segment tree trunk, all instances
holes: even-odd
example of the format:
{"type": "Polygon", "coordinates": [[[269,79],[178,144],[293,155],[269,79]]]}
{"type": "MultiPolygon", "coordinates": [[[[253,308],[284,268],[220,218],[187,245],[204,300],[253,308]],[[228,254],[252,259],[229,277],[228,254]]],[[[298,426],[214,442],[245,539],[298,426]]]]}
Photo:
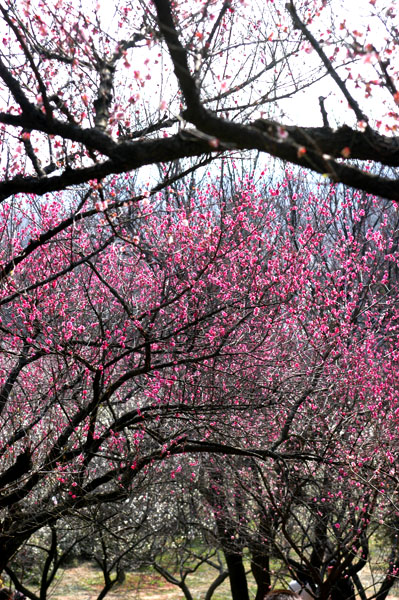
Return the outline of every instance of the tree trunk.
{"type": "Polygon", "coordinates": [[[223,572],[218,575],[218,576],[209,587],[207,592],[205,596],[205,600],[211,600],[212,597],[218,586],[219,587],[229,575],[228,571],[223,571],[223,572]]]}
{"type": "Polygon", "coordinates": [[[257,585],[257,590],[255,600],[263,600],[265,596],[270,590],[271,585],[270,574],[270,566],[269,555],[259,552],[252,552],[251,570],[257,585]]]}
{"type": "MultiPolygon", "coordinates": [[[[224,514],[220,509],[221,506],[227,506],[223,476],[219,471],[215,470],[210,475],[210,480],[212,485],[202,488],[202,492],[212,508],[214,513],[219,542],[225,557],[229,576],[232,596],[232,600],[249,600],[249,595],[246,574],[243,561],[243,544],[241,539],[237,530],[237,521],[231,518],[228,513],[224,514]]],[[[236,502],[236,509],[240,512],[241,507],[239,502],[236,502]]]]}
{"type": "Polygon", "coordinates": [[[246,575],[242,555],[237,553],[230,553],[226,549],[224,552],[229,574],[230,584],[232,596],[232,600],[249,600],[249,595],[246,575]]]}

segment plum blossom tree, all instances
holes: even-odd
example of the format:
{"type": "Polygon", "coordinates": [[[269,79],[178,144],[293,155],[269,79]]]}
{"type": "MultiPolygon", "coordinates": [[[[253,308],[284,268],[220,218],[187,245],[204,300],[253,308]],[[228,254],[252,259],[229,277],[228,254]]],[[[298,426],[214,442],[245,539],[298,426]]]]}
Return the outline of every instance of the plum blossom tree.
{"type": "Polygon", "coordinates": [[[126,207],[103,214],[83,207],[88,195],[67,209],[54,199],[37,205],[33,199],[21,201],[18,237],[8,230],[10,214],[16,206],[2,203],[3,262],[1,368],[1,451],[4,468],[1,475],[2,543],[2,568],[30,534],[76,508],[127,498],[135,480],[158,462],[176,454],[210,451],[269,454],[269,449],[250,448],[251,440],[214,440],[209,429],[217,415],[230,421],[229,402],[200,393],[202,369],[224,379],[235,366],[234,356],[242,356],[241,370],[251,369],[250,350],[264,344],[265,332],[260,329],[247,340],[248,333],[265,310],[272,322],[280,307],[295,291],[298,283],[293,274],[305,268],[301,257],[292,261],[287,256],[289,241],[279,237],[272,213],[264,215],[260,193],[253,201],[250,182],[245,184],[239,201],[225,208],[213,183],[182,207],[173,195],[158,195],[158,206],[144,197],[128,200],[126,207]],[[265,252],[261,242],[265,232],[270,231],[269,249],[265,252]],[[141,232],[130,231],[132,219],[141,232]]]}
{"type": "Polygon", "coordinates": [[[2,39],[0,70],[2,89],[0,116],[2,136],[3,178],[0,189],[1,199],[20,192],[42,194],[80,185],[161,162],[170,163],[178,159],[209,160],[245,150],[258,151],[305,167],[331,179],[397,201],[399,194],[396,172],[398,164],[398,78],[396,6],[383,0],[359,3],[359,10],[350,15],[341,0],[312,0],[264,2],[237,0],[209,0],[198,2],[155,0],[151,3],[126,1],[110,7],[108,3],[86,2],[84,8],[73,1],[18,0],[11,6],[1,5],[2,39]]]}
{"type": "MultiPolygon", "coordinates": [[[[392,321],[386,330],[382,324],[391,318],[396,299],[397,269],[391,261],[397,245],[397,209],[382,216],[371,197],[331,196],[323,208],[309,198],[309,190],[293,190],[289,176],[280,190],[280,206],[287,211],[286,232],[298,250],[303,244],[303,233],[313,224],[319,236],[319,252],[315,253],[300,298],[291,299],[287,306],[290,324],[295,327],[286,339],[279,330],[280,340],[287,340],[279,349],[279,370],[273,372],[273,391],[269,390],[270,412],[264,406],[257,420],[245,419],[246,434],[252,425],[260,427],[272,449],[300,450],[324,457],[322,461],[290,463],[276,461],[257,463],[245,458],[240,466],[233,457],[231,469],[217,461],[203,488],[220,524],[220,544],[236,562],[235,576],[239,578],[237,565],[241,564],[240,592],[237,597],[247,597],[245,571],[242,567],[244,550],[249,551],[261,599],[271,583],[270,557],[279,558],[288,568],[292,578],[314,584],[316,597],[327,598],[334,589],[341,589],[348,578],[353,581],[362,598],[386,598],[397,576],[398,558],[395,520],[397,487],[395,460],[396,447],[395,436],[397,409],[386,411],[395,394],[395,385],[389,374],[392,367],[392,321]],[[385,548],[385,572],[370,553],[370,539],[391,521],[391,545],[385,548]],[[366,563],[376,575],[373,587],[360,576],[366,563]],[[338,457],[346,455],[345,468],[338,457]],[[386,358],[390,361],[390,368],[383,367],[386,358]]],[[[264,365],[262,375],[266,376],[269,365],[264,365]]]]}

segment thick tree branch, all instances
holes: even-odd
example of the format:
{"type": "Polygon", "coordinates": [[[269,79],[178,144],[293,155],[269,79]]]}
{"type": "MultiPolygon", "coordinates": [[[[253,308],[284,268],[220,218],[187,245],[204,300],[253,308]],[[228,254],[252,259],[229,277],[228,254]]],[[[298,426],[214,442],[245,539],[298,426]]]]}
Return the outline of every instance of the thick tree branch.
{"type": "Polygon", "coordinates": [[[187,108],[190,114],[196,112],[204,119],[206,112],[201,103],[199,90],[196,82],[191,74],[188,62],[188,56],[186,51],[180,42],[173,20],[170,5],[168,0],[153,0],[157,11],[160,30],[166,42],[173,64],[175,73],[186,102],[187,108]]]}
{"type": "Polygon", "coordinates": [[[101,59],[96,55],[97,65],[97,69],[99,74],[100,82],[97,98],[94,102],[95,113],[95,127],[101,131],[105,131],[107,127],[109,118],[109,112],[113,97],[113,80],[117,61],[122,57],[124,52],[129,48],[134,47],[139,40],[143,39],[143,36],[136,33],[130,41],[121,41],[116,51],[110,60],[101,59]]]}
{"type": "MultiPolygon", "coordinates": [[[[250,126],[239,125],[216,117],[210,117],[209,124],[203,127],[209,134],[201,137],[194,131],[188,130],[167,138],[114,144],[110,140],[112,159],[86,168],[65,170],[62,174],[40,179],[33,177],[19,177],[0,183],[0,201],[16,193],[34,193],[40,195],[49,192],[63,189],[95,179],[101,179],[113,173],[121,173],[159,162],[170,162],[177,159],[214,154],[231,149],[242,149],[264,151],[274,156],[328,176],[335,181],[393,200],[399,200],[399,180],[391,179],[365,171],[345,163],[342,158],[342,150],[346,147],[350,147],[352,159],[365,160],[373,160],[387,166],[394,167],[399,166],[399,145],[396,138],[389,138],[376,133],[355,131],[346,126],[334,131],[329,128],[305,128],[290,126],[281,126],[274,122],[264,121],[256,121],[250,126]],[[280,128],[289,134],[285,140],[277,136],[280,128]],[[212,145],[214,139],[218,145],[215,149],[212,145]],[[307,150],[301,155],[301,147],[307,150]],[[335,158],[341,159],[339,163],[335,158]]],[[[83,130],[82,137],[93,135],[93,146],[96,139],[95,130],[83,130]]],[[[104,135],[98,132],[101,137],[100,141],[102,146],[104,135]]]]}
{"type": "Polygon", "coordinates": [[[35,114],[39,111],[29,101],[24,93],[20,84],[17,80],[9,71],[4,63],[0,57],[0,76],[10,91],[14,98],[21,108],[25,115],[29,113],[35,114]]]}

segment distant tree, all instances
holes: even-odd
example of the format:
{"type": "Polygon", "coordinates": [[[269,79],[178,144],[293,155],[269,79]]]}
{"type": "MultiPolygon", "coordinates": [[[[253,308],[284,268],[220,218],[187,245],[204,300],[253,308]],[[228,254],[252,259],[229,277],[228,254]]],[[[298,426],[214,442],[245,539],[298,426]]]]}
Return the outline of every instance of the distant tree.
{"type": "MultiPolygon", "coordinates": [[[[313,583],[316,597],[326,599],[339,588],[339,596],[352,598],[354,586],[363,599],[372,597],[385,598],[395,582],[399,562],[395,501],[397,490],[395,429],[397,421],[397,407],[391,412],[387,391],[395,358],[388,369],[382,365],[397,345],[391,328],[384,329],[396,304],[397,268],[392,257],[397,254],[397,209],[381,214],[374,198],[335,194],[324,204],[306,185],[293,187],[289,176],[279,192],[279,205],[282,212],[286,211],[285,232],[299,252],[304,248],[304,231],[318,239],[320,249],[308,263],[307,282],[297,298],[289,300],[285,321],[275,322],[273,329],[282,341],[275,362],[261,362],[262,375],[254,379],[257,387],[255,393],[250,381],[243,378],[235,386],[241,397],[261,394],[260,382],[272,374],[273,387],[268,391],[268,404],[247,414],[242,412],[241,434],[247,436],[263,434],[265,443],[273,450],[281,449],[303,457],[304,451],[321,459],[317,462],[266,460],[259,463],[249,458],[211,459],[212,470],[203,481],[202,488],[219,524],[219,544],[235,563],[234,578],[239,581],[236,598],[247,598],[247,575],[243,567],[245,555],[249,552],[260,599],[272,584],[270,561],[278,559],[290,576],[304,584],[313,583]],[[370,551],[370,540],[374,544],[380,528],[391,536],[385,547],[384,568],[379,553],[370,551]],[[370,586],[359,576],[366,565],[371,569],[374,584],[370,586]],[[361,356],[357,352],[362,347],[367,349],[361,356]]],[[[229,435],[221,423],[218,435],[229,435]]],[[[268,335],[269,351],[274,337],[268,335]]],[[[209,469],[209,461],[203,465],[205,474],[209,469]]]]}
{"type": "MultiPolygon", "coordinates": [[[[2,472],[0,476],[2,520],[0,539],[2,568],[31,534],[71,512],[103,502],[123,501],[154,465],[178,453],[187,456],[192,452],[252,453],[232,435],[228,441],[209,439],[203,434],[217,414],[226,419],[229,403],[217,405],[198,393],[201,374],[219,369],[228,373],[234,364],[234,356],[241,357],[242,370],[252,369],[250,355],[242,354],[241,340],[245,339],[253,317],[259,320],[261,311],[272,316],[297,286],[285,269],[284,248],[290,243],[277,237],[256,193],[252,209],[251,182],[247,192],[225,210],[212,183],[184,208],[175,196],[159,195],[157,207],[142,196],[107,214],[81,206],[87,198],[65,209],[53,199],[38,206],[33,202],[19,205],[25,221],[17,221],[19,237],[12,237],[8,230],[9,214],[14,208],[2,208],[3,284],[0,301],[2,338],[0,352],[2,374],[0,398],[2,472]],[[261,264],[265,253],[260,241],[266,226],[277,244],[269,249],[270,266],[261,264]],[[131,221],[142,226],[138,232],[131,232],[131,221]],[[250,220],[252,210],[257,217],[252,226],[250,220]]],[[[247,350],[263,344],[264,334],[262,330],[244,343],[247,350]]],[[[269,455],[268,449],[260,450],[259,456],[269,455]]]]}

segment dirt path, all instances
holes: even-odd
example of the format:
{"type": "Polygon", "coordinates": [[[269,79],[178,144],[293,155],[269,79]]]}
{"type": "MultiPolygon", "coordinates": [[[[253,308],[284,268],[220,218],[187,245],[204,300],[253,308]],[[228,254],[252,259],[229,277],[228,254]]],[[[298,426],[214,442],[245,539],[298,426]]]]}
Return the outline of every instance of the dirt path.
{"type": "MultiPolygon", "coordinates": [[[[102,589],[102,574],[90,565],[84,564],[83,565],[65,570],[52,591],[51,596],[52,600],[95,600],[102,589]]],[[[115,586],[105,597],[109,600],[149,600],[170,600],[180,598],[179,590],[174,586],[164,581],[160,576],[141,574],[129,574],[124,584],[115,586]]]]}

